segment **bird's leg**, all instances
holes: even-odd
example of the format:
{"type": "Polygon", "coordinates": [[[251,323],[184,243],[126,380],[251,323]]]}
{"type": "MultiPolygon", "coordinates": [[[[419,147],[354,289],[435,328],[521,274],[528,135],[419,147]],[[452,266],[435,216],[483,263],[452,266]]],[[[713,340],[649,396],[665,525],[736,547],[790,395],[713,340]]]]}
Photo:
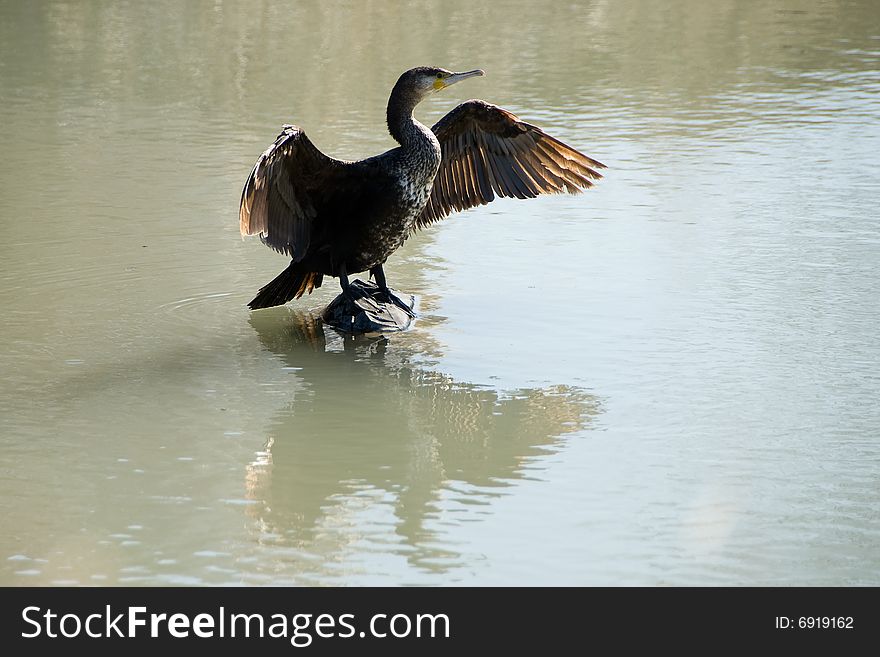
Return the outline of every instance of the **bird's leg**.
{"type": "Polygon", "coordinates": [[[371,275],[373,276],[381,292],[387,295],[391,294],[390,293],[387,286],[387,283],[382,264],[380,263],[369,270],[371,275]]]}
{"type": "Polygon", "coordinates": [[[351,299],[351,292],[350,285],[345,264],[343,263],[339,270],[339,275],[338,275],[343,294],[346,298],[351,299]]]}
{"type": "Polygon", "coordinates": [[[370,269],[370,273],[374,278],[379,288],[377,296],[384,301],[398,306],[408,314],[414,316],[412,309],[403,302],[397,295],[393,294],[388,287],[382,263],[381,263],[370,269]]]}

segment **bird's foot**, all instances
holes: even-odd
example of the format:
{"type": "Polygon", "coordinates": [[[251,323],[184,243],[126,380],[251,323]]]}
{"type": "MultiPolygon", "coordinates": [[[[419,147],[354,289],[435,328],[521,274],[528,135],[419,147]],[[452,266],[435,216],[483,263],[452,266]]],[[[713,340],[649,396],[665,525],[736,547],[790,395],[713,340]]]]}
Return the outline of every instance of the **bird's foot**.
{"type": "Polygon", "coordinates": [[[404,311],[411,317],[415,317],[415,313],[412,306],[409,305],[393,291],[387,287],[382,287],[373,296],[374,299],[381,302],[395,305],[404,311]]]}
{"type": "Polygon", "coordinates": [[[354,304],[361,300],[370,296],[366,290],[361,285],[349,285],[349,286],[344,287],[340,296],[345,300],[354,304]]]}

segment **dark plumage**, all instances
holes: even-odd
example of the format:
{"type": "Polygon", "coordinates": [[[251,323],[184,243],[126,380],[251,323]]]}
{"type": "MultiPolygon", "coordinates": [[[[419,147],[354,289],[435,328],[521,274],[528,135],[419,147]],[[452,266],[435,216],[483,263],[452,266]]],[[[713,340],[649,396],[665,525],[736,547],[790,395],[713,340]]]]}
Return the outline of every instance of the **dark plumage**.
{"type": "Polygon", "coordinates": [[[547,193],[578,192],[591,186],[604,166],[499,107],[477,100],[465,101],[445,116],[430,130],[412,117],[413,108],[430,93],[483,72],[454,73],[440,68],[421,67],[404,72],[391,92],[387,113],[388,129],[400,146],[377,156],[352,162],[330,158],[317,149],[299,127],[286,124],[276,141],[259,157],[243,189],[240,207],[241,235],[259,235],[268,246],[291,257],[289,267],[262,289],[249,305],[253,310],[282,304],[320,287],[324,275],[338,276],[344,292],[348,291],[348,274],[369,270],[382,290],[387,288],[382,265],[416,228],[422,228],[454,212],[485,204],[500,196],[528,198],[547,193]]]}

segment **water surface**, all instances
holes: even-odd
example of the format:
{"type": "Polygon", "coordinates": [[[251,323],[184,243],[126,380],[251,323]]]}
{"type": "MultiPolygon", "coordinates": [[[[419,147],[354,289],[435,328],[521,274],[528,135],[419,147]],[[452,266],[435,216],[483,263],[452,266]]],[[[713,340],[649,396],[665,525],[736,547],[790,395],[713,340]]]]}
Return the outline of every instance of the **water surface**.
{"type": "Polygon", "coordinates": [[[0,582],[7,584],[717,584],[828,585],[880,584],[880,293],[880,166],[880,8],[875,1],[551,3],[499,0],[483,8],[470,3],[134,3],[0,2],[0,152],[0,507],[0,582]],[[244,304],[286,264],[257,241],[238,238],[237,200],[249,167],[285,122],[296,122],[324,151],[346,159],[371,155],[393,145],[383,126],[386,96],[401,70],[421,63],[488,72],[426,101],[417,116],[430,123],[469,96],[500,104],[609,165],[605,180],[584,196],[502,201],[453,217],[409,240],[385,267],[392,285],[419,296],[421,316],[412,331],[378,341],[345,339],[315,323],[314,314],[336,294],[334,282],[286,308],[250,313],[244,304]]]}

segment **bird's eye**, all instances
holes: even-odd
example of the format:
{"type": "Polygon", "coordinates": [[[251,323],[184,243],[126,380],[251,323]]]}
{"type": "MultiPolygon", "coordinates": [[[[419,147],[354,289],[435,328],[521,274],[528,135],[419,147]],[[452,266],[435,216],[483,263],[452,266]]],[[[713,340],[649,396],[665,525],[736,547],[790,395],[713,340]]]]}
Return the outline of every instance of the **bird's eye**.
{"type": "Polygon", "coordinates": [[[438,79],[442,79],[443,78],[443,74],[442,72],[438,72],[436,75],[437,80],[438,79]]]}

